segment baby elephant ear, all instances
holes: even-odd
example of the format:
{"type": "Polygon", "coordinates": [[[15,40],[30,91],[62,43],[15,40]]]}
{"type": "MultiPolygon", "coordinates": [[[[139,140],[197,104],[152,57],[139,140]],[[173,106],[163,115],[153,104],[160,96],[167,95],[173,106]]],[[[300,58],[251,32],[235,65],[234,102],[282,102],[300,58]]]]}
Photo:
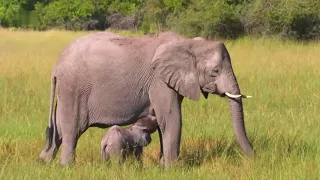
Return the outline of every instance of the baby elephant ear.
{"type": "Polygon", "coordinates": [[[201,91],[200,90],[199,79],[198,74],[196,70],[196,64],[195,57],[190,51],[190,44],[183,41],[173,42],[160,45],[156,51],[154,56],[152,60],[152,66],[155,72],[156,76],[166,83],[166,84],[174,89],[181,95],[195,101],[199,100],[201,91]]]}

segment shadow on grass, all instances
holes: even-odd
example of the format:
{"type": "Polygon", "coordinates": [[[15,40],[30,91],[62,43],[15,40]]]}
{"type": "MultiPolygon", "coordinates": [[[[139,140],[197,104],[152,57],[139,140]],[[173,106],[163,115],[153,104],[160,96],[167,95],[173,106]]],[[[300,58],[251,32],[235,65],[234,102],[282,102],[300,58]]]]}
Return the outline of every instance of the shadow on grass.
{"type": "Polygon", "coordinates": [[[307,142],[303,139],[301,139],[298,133],[296,135],[291,137],[282,135],[283,134],[276,134],[268,136],[264,135],[263,136],[259,136],[251,137],[253,144],[255,148],[255,153],[258,158],[260,156],[259,155],[263,153],[268,154],[274,154],[280,157],[280,158],[284,157],[295,156],[301,158],[311,157],[315,158],[320,149],[315,139],[312,141],[307,142]]]}
{"type": "MultiPolygon", "coordinates": [[[[182,144],[180,161],[182,166],[187,167],[197,167],[201,166],[204,162],[211,162],[211,163],[217,159],[223,159],[231,163],[236,164],[241,162],[241,159],[248,158],[243,152],[236,141],[229,142],[225,139],[203,138],[198,138],[196,139],[191,139],[182,144]]],[[[319,148],[315,141],[313,142],[306,142],[297,135],[293,137],[287,137],[279,134],[274,136],[254,136],[249,138],[252,143],[254,150],[255,154],[253,160],[261,158],[262,156],[266,156],[267,159],[269,155],[276,156],[278,159],[286,157],[295,157],[299,159],[310,158],[315,158],[319,152],[319,148]]]]}
{"type": "Polygon", "coordinates": [[[205,138],[207,139],[192,139],[182,144],[181,153],[181,157],[180,159],[183,166],[192,167],[197,167],[207,161],[212,161],[215,159],[219,158],[223,158],[235,160],[239,159],[239,151],[235,142],[231,142],[231,143],[225,140],[221,139],[209,139],[205,138]]]}

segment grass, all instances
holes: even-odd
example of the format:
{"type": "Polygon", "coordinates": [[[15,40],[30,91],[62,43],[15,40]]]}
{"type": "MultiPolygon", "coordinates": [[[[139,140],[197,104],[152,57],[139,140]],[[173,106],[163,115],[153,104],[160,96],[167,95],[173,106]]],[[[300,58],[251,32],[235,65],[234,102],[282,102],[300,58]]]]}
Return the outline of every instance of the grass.
{"type": "MultiPolygon", "coordinates": [[[[293,42],[284,42],[276,39],[264,38],[258,39],[246,38],[225,42],[232,58],[233,67],[236,74],[243,93],[253,95],[252,99],[244,100],[246,128],[256,152],[256,157],[252,161],[245,157],[235,141],[230,120],[230,112],[226,100],[212,95],[207,101],[202,98],[200,102],[187,101],[183,102],[183,127],[181,157],[177,167],[166,171],[159,170],[157,162],[159,150],[157,133],[153,134],[153,141],[146,149],[143,157],[144,163],[144,168],[140,169],[128,163],[121,167],[114,165],[109,166],[100,162],[99,144],[105,130],[91,127],[80,139],[77,149],[76,166],[69,168],[61,168],[58,163],[59,157],[53,163],[46,165],[38,162],[37,157],[44,144],[45,139],[44,135],[48,120],[50,81],[50,73],[62,49],[72,40],[89,32],[67,32],[59,31],[33,32],[0,30],[0,179],[162,179],[318,179],[320,175],[320,126],[319,122],[320,92],[320,62],[319,55],[320,43],[301,44],[293,42]]],[[[135,35],[129,32],[118,32],[125,35],[135,35]]]]}

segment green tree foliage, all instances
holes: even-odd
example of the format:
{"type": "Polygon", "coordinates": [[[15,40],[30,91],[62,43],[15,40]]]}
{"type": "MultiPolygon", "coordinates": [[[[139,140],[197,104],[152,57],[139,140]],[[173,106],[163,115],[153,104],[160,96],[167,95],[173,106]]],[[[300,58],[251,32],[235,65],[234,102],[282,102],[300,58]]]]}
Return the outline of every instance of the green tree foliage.
{"type": "Polygon", "coordinates": [[[168,20],[170,26],[174,28],[181,33],[183,33],[188,36],[194,37],[195,36],[201,36],[210,39],[218,37],[233,38],[238,36],[243,33],[243,28],[238,11],[236,6],[230,5],[224,0],[218,0],[214,1],[208,0],[202,0],[200,1],[195,1],[189,5],[187,9],[183,11],[177,16],[169,17],[168,20]]]}
{"type": "Polygon", "coordinates": [[[251,3],[245,7],[247,13],[243,13],[243,17],[242,21],[246,30],[246,34],[273,35],[279,35],[283,37],[299,39],[306,39],[313,38],[320,35],[320,1],[308,0],[289,0],[291,1],[283,0],[256,0],[251,3]]]}
{"type": "Polygon", "coordinates": [[[310,0],[0,0],[0,25],[4,27],[14,27],[31,28],[42,30],[53,28],[60,28],[74,30],[81,30],[91,20],[95,20],[105,27],[132,29],[139,29],[146,33],[151,33],[166,30],[174,30],[191,37],[200,36],[211,39],[220,37],[225,38],[236,38],[243,35],[256,35],[260,36],[269,35],[295,39],[309,39],[320,38],[320,1],[310,0]]]}
{"type": "Polygon", "coordinates": [[[95,8],[94,4],[90,1],[78,0],[58,0],[60,1],[55,1],[45,6],[41,3],[37,3],[35,6],[37,13],[38,11],[38,16],[40,23],[40,29],[48,27],[66,28],[67,29],[77,30],[82,29],[83,25],[88,18],[94,14],[95,8]]]}
{"type": "Polygon", "coordinates": [[[169,13],[168,8],[165,4],[163,0],[146,0],[144,8],[144,12],[145,10],[143,21],[141,25],[141,30],[145,33],[153,33],[158,31],[162,31],[166,25],[166,18],[169,13]]]}
{"type": "Polygon", "coordinates": [[[1,0],[0,3],[0,22],[2,26],[7,27],[11,26],[15,26],[14,22],[17,20],[16,14],[20,11],[21,7],[19,0],[1,0]]]}
{"type": "Polygon", "coordinates": [[[109,10],[114,10],[118,11],[123,14],[123,15],[128,16],[132,15],[137,9],[140,5],[144,3],[144,0],[114,0],[112,1],[111,1],[109,6],[108,9],[109,10]]]}

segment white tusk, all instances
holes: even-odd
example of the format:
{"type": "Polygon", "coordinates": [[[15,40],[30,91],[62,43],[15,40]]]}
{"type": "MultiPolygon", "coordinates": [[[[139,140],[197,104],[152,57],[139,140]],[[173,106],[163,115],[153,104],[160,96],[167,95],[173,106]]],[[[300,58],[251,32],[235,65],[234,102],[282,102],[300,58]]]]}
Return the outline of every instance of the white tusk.
{"type": "Polygon", "coordinates": [[[252,98],[252,96],[248,96],[250,95],[246,96],[248,95],[242,95],[244,99],[245,98],[252,98]]]}
{"type": "Polygon", "coordinates": [[[243,95],[234,95],[227,92],[224,94],[231,98],[238,98],[242,96],[243,95]]]}
{"type": "Polygon", "coordinates": [[[240,98],[238,97],[247,98],[252,98],[252,96],[240,95],[234,95],[230,93],[227,92],[224,94],[231,98],[240,98]]]}

